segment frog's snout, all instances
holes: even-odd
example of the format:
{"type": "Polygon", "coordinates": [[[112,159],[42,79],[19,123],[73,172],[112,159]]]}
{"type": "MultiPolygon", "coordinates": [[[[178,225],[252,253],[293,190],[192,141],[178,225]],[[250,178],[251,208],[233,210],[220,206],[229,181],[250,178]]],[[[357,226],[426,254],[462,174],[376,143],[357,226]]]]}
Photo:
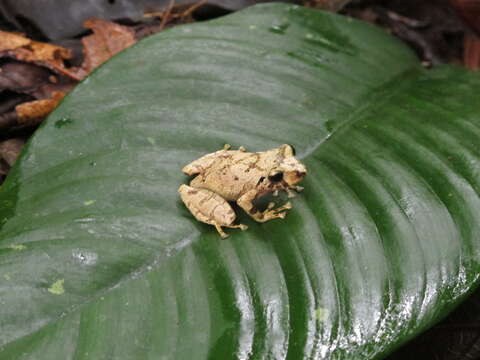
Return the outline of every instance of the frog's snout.
{"type": "Polygon", "coordinates": [[[297,171],[299,170],[285,173],[284,178],[285,182],[291,187],[296,185],[301,182],[306,175],[306,170],[304,171],[297,171]]]}
{"type": "Polygon", "coordinates": [[[304,179],[302,178],[306,176],[306,171],[296,171],[296,176],[299,178],[304,179]]]}

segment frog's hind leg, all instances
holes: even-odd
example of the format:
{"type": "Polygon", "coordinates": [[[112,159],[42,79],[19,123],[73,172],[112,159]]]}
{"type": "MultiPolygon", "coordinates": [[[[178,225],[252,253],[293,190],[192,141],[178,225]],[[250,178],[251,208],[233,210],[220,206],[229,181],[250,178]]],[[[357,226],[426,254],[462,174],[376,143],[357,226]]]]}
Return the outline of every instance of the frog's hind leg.
{"type": "Polygon", "coordinates": [[[237,228],[244,230],[248,227],[242,224],[238,225],[233,224],[236,218],[236,216],[230,204],[218,194],[207,189],[196,188],[182,184],[178,190],[182,200],[197,220],[215,226],[220,235],[224,238],[228,236],[222,229],[222,227],[237,228]]]}

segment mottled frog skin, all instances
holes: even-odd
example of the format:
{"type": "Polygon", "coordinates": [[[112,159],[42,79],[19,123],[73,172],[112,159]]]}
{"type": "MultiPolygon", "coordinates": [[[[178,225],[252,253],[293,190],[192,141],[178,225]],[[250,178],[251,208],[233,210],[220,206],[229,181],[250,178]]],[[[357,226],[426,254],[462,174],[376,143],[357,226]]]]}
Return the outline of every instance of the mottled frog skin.
{"type": "Polygon", "coordinates": [[[238,228],[246,230],[247,226],[242,224],[234,225],[236,216],[229,202],[234,201],[256,221],[263,222],[277,218],[284,218],[287,210],[291,208],[290,202],[274,209],[275,203],[270,203],[266,211],[260,212],[253,204],[254,200],[268,193],[277,194],[279,190],[286,190],[291,198],[296,192],[303,189],[297,185],[306,176],[307,172],[306,166],[296,159],[293,147],[287,143],[277,148],[265,151],[252,153],[248,152],[242,147],[237,150],[229,150],[230,146],[226,145],[224,149],[206,155],[185,166],[182,170],[186,175],[197,175],[188,185],[180,185],[179,192],[182,200],[197,220],[213,225],[224,239],[227,235],[221,227],[238,228]]]}

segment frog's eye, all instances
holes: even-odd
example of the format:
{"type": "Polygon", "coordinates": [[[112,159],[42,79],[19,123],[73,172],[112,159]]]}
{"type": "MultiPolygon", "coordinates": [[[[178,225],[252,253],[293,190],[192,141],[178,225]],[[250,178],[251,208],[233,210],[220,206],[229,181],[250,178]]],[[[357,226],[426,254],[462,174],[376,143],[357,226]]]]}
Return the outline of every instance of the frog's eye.
{"type": "Polygon", "coordinates": [[[282,180],[283,178],[283,174],[282,172],[278,172],[274,174],[269,176],[268,179],[273,182],[278,182],[282,180]]]}

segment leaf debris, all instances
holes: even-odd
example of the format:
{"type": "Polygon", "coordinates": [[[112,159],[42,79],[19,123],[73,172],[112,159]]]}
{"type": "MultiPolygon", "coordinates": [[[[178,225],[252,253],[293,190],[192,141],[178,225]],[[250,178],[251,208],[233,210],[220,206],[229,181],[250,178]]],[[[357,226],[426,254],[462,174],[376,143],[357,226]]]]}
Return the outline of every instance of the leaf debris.
{"type": "Polygon", "coordinates": [[[48,289],[49,292],[56,295],[60,295],[64,294],[65,290],[64,289],[64,279],[60,279],[53,283],[48,289]]]}

